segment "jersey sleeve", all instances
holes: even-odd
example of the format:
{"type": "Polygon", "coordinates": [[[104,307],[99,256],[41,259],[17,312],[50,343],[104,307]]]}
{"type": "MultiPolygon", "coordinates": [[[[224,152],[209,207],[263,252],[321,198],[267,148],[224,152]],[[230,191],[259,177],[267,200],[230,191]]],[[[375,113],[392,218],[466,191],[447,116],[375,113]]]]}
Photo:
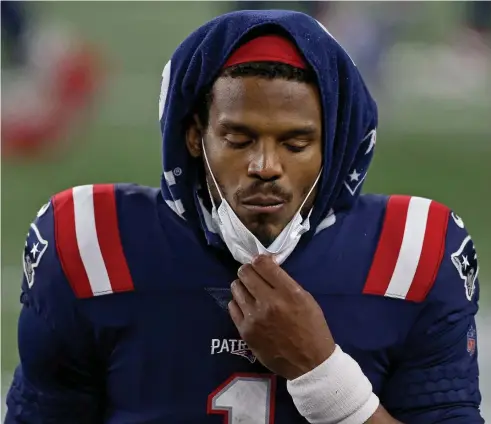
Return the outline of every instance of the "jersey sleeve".
{"type": "Polygon", "coordinates": [[[23,252],[23,276],[21,298],[22,307],[18,324],[18,346],[20,362],[16,370],[7,397],[7,412],[5,424],[23,423],[84,424],[101,422],[101,401],[103,397],[103,368],[100,360],[97,356],[91,326],[77,309],[77,300],[62,268],[57,251],[53,208],[51,202],[39,210],[36,220],[30,225],[23,252]]]}
{"type": "Polygon", "coordinates": [[[479,388],[477,333],[475,318],[478,310],[479,290],[478,276],[479,270],[477,254],[472,240],[465,228],[461,218],[450,212],[444,246],[444,254],[434,283],[425,300],[421,305],[421,311],[398,358],[397,365],[393,371],[381,397],[382,404],[395,418],[406,424],[432,424],[436,423],[455,424],[479,424],[484,423],[479,410],[481,399],[479,388]]]}

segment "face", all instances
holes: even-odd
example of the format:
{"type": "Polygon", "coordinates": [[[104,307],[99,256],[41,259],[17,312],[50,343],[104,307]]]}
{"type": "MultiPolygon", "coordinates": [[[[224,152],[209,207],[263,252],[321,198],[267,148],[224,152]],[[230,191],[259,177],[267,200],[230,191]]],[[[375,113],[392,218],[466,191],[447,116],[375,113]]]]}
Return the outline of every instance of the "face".
{"type": "MultiPolygon", "coordinates": [[[[322,139],[321,105],[316,86],[282,79],[269,80],[257,77],[234,78],[222,77],[215,82],[213,89],[213,99],[210,109],[208,126],[202,131],[199,122],[188,131],[187,142],[190,153],[195,157],[202,156],[201,137],[203,138],[210,167],[224,197],[244,224],[266,247],[270,245],[295,215],[311,189],[320,171],[322,162],[322,139]]],[[[205,164],[208,182],[216,207],[221,204],[220,196],[205,164]]],[[[310,210],[315,197],[314,189],[302,211],[310,210]]]]}

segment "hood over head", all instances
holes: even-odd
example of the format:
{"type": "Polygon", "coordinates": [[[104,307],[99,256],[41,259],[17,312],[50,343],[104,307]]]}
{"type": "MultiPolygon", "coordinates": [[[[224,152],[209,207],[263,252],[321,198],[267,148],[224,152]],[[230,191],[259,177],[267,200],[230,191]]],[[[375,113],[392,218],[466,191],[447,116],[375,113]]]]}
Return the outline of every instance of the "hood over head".
{"type": "Polygon", "coordinates": [[[219,243],[216,234],[210,234],[199,208],[196,194],[199,174],[195,159],[189,154],[186,144],[186,122],[204,91],[210,87],[231,55],[244,39],[254,33],[284,33],[294,42],[316,75],[322,104],[323,118],[323,170],[319,183],[318,192],[310,219],[312,235],[320,222],[332,211],[336,212],[350,208],[357,200],[373,155],[376,136],[377,108],[356,66],[346,52],[333,37],[319,22],[305,14],[291,11],[272,10],[268,11],[239,11],[222,15],[203,25],[185,39],[165,66],[162,77],[159,105],[159,112],[163,151],[163,173],[161,183],[163,197],[173,211],[192,225],[201,226],[212,244],[219,243]]]}

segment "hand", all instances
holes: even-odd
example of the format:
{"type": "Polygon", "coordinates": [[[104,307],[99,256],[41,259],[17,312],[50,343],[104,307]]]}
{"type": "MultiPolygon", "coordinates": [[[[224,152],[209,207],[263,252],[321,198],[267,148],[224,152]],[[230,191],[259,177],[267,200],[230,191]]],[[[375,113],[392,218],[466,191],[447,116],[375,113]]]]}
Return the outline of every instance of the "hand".
{"type": "Polygon", "coordinates": [[[233,299],[228,305],[230,315],[243,339],[262,364],[273,372],[290,380],[297,378],[318,366],[334,352],[335,344],[321,309],[313,297],[296,282],[279,266],[275,263],[272,257],[260,255],[250,264],[243,265],[238,272],[239,279],[234,281],[231,286],[233,299]]]}

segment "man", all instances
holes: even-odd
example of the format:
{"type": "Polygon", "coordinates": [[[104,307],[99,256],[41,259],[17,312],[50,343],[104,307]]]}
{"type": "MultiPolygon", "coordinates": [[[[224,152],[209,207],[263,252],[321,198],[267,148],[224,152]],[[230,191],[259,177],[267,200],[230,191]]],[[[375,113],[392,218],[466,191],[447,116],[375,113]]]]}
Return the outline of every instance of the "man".
{"type": "Polygon", "coordinates": [[[8,423],[246,423],[250,424],[291,423],[480,423],[475,322],[478,266],[474,248],[461,219],[436,202],[415,197],[358,195],[374,150],[377,118],[376,108],[353,62],[327,31],[312,18],[292,11],[236,12],[216,18],[191,34],[179,47],[163,71],[159,111],[163,142],[163,177],[160,189],[128,185],[92,185],[73,188],[56,195],[39,211],[26,242],[21,316],[19,323],[20,363],[8,396],[8,423]]]}

